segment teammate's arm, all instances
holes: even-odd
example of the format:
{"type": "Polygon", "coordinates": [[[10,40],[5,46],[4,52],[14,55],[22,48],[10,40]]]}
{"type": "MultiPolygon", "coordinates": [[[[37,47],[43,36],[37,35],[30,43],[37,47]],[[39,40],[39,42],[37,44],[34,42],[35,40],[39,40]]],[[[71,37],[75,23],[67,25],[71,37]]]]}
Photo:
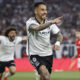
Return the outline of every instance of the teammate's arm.
{"type": "Polygon", "coordinates": [[[24,40],[28,40],[28,37],[27,36],[23,36],[22,38],[22,42],[24,40]]]}
{"type": "Polygon", "coordinates": [[[16,44],[19,44],[21,41],[28,40],[28,37],[26,36],[17,36],[16,39],[16,44]]]}
{"type": "Polygon", "coordinates": [[[0,34],[0,44],[5,38],[5,36],[1,36],[0,34]]]}
{"type": "Polygon", "coordinates": [[[62,18],[63,17],[59,17],[53,20],[51,20],[43,24],[40,24],[39,26],[35,24],[31,24],[29,29],[32,30],[39,31],[44,29],[53,24],[56,24],[60,22],[62,18]]]}

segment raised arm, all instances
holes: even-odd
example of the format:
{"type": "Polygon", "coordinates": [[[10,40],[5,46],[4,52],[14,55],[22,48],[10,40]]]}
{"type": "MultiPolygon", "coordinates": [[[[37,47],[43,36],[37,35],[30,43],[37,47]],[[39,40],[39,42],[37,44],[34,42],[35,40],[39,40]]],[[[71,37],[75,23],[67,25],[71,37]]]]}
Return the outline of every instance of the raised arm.
{"type": "Polygon", "coordinates": [[[35,24],[31,24],[29,29],[32,30],[39,31],[44,29],[53,24],[56,24],[60,22],[62,18],[63,17],[59,17],[53,20],[51,20],[43,24],[40,24],[39,26],[35,24]]]}
{"type": "Polygon", "coordinates": [[[26,36],[21,37],[23,36],[17,36],[16,39],[16,44],[19,44],[21,41],[28,40],[28,37],[26,36]]]}
{"type": "Polygon", "coordinates": [[[28,37],[27,36],[23,36],[22,39],[23,40],[28,40],[28,37]]]}

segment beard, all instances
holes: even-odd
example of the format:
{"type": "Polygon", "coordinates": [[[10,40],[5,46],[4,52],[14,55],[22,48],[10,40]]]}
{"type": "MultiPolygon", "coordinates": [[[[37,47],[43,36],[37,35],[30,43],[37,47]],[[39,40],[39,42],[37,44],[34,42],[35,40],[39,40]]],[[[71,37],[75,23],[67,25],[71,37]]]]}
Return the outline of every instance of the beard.
{"type": "Polygon", "coordinates": [[[47,16],[43,14],[41,17],[42,20],[44,20],[48,17],[47,16]]]}
{"type": "Polygon", "coordinates": [[[9,37],[10,42],[11,41],[14,41],[15,37],[16,36],[13,36],[9,37]]]}
{"type": "Polygon", "coordinates": [[[41,15],[40,14],[36,15],[42,20],[45,20],[47,17],[47,15],[45,13],[41,15]]]}

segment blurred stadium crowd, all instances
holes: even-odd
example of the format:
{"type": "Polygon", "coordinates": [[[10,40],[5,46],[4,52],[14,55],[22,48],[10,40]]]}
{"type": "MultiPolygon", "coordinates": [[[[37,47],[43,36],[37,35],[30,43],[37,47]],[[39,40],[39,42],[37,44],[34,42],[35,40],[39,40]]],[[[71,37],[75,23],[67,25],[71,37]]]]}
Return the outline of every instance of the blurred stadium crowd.
{"type": "MultiPolygon", "coordinates": [[[[68,42],[74,43],[75,37],[75,33],[76,29],[80,28],[80,0],[43,0],[47,3],[48,9],[48,17],[51,17],[55,18],[59,16],[63,16],[64,17],[62,23],[60,24],[59,25],[60,28],[62,33],[63,33],[64,38],[63,43],[70,43],[68,42]]],[[[0,0],[0,35],[1,35],[5,28],[11,25],[16,27],[19,33],[19,35],[26,35],[26,28],[25,30],[26,23],[25,25],[26,20],[32,16],[33,16],[33,11],[34,1],[32,0],[0,0]]],[[[53,39],[54,38],[50,39],[53,40],[53,39]]]]}

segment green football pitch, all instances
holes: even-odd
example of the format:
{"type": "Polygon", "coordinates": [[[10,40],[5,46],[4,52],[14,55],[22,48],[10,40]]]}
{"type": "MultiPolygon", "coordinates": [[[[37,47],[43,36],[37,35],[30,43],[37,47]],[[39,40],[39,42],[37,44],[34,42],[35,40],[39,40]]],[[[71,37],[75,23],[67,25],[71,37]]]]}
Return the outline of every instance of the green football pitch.
{"type": "MultiPolygon", "coordinates": [[[[64,71],[60,72],[52,72],[51,76],[51,80],[80,80],[80,71],[64,71]]],[[[15,72],[17,73],[13,76],[8,78],[8,80],[36,80],[35,77],[35,72],[15,72]]]]}

